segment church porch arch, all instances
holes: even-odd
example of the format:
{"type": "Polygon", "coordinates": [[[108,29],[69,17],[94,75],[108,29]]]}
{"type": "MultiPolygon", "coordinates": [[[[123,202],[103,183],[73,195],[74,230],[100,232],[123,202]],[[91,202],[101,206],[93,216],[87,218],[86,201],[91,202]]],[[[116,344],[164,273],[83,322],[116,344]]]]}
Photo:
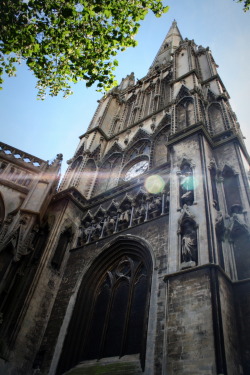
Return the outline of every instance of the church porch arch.
{"type": "MultiPolygon", "coordinates": [[[[152,288],[156,289],[156,276],[153,272],[154,268],[154,259],[152,249],[148,242],[136,236],[127,235],[125,236],[120,236],[104,246],[99,255],[89,266],[85,274],[80,277],[77,284],[77,290],[70,299],[76,301],[73,306],[70,301],[61,330],[62,341],[66,331],[71,332],[65,339],[64,346],[61,358],[57,372],[58,374],[75,366],[80,362],[88,360],[88,357],[97,357],[96,353],[86,352],[92,339],[88,332],[88,327],[91,326],[91,320],[95,315],[95,302],[93,298],[93,293],[98,287],[103,276],[99,276],[101,271],[108,274],[113,273],[113,278],[120,274],[121,287],[126,289],[126,285],[133,272],[127,270],[127,266],[132,263],[137,264],[138,260],[142,261],[144,272],[148,273],[149,280],[147,286],[146,308],[142,311],[149,311],[149,318],[152,320],[150,316],[149,306],[155,298],[155,293],[150,294],[151,284],[152,282],[152,288]],[[76,343],[75,340],[79,342],[79,337],[86,337],[88,345],[84,343],[76,343]],[[71,355],[74,355],[69,362],[65,364],[65,358],[71,355]],[[79,308],[81,301],[85,301],[81,309],[84,309],[79,314],[79,308]],[[91,307],[91,311],[87,312],[85,307],[90,303],[91,307]],[[108,270],[113,264],[118,270],[108,270]],[[77,347],[82,347],[83,349],[77,352],[73,349],[77,347]],[[67,328],[68,323],[70,319],[70,323],[67,328]],[[78,337],[74,340],[74,336],[78,337]],[[123,271],[126,274],[122,275],[123,271]]],[[[146,321],[148,316],[144,316],[143,319],[135,319],[135,321],[144,321],[141,336],[140,350],[131,347],[131,339],[129,331],[131,335],[131,325],[130,315],[136,313],[130,306],[131,310],[125,320],[124,326],[127,326],[127,332],[128,336],[123,337],[120,344],[116,343],[112,350],[112,344],[106,357],[114,357],[116,353],[112,353],[119,345],[124,346],[119,355],[121,357],[125,355],[135,354],[140,356],[141,367],[144,368],[147,329],[148,325],[146,321]]],[[[56,349],[52,366],[54,369],[51,373],[55,371],[56,363],[59,358],[60,349],[56,349]]],[[[100,340],[100,345],[104,345],[103,354],[98,357],[105,357],[105,341],[109,340],[108,328],[106,324],[107,333],[107,337],[104,341],[100,340]]],[[[132,301],[137,292],[132,292],[130,300],[131,307],[133,305],[132,301]]],[[[114,290],[119,296],[119,281],[114,290]]],[[[142,273],[140,276],[140,281],[146,276],[142,273]]],[[[115,302],[116,298],[114,294],[111,304],[115,302]]],[[[147,349],[153,353],[152,345],[147,349]]],[[[123,289],[121,295],[126,294],[123,289]]],[[[136,326],[132,331],[136,332],[136,326]]],[[[154,334],[151,328],[151,335],[154,334]]],[[[151,326],[156,324],[151,322],[151,326]]],[[[94,341],[96,347],[96,337],[94,341]]]]}

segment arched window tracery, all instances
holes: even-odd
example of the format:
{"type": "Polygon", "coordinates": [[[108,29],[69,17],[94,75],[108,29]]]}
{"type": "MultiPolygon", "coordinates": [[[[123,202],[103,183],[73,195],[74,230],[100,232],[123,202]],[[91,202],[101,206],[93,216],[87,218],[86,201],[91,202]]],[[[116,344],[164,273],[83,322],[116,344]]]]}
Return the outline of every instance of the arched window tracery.
{"type": "Polygon", "coordinates": [[[166,145],[168,141],[168,138],[170,134],[170,126],[165,126],[159,133],[156,137],[154,143],[154,151],[153,162],[154,166],[156,166],[165,163],[163,162],[167,162],[167,149],[166,145]]]}
{"type": "Polygon", "coordinates": [[[126,163],[131,160],[132,160],[137,157],[142,155],[146,155],[148,156],[150,155],[151,143],[149,139],[143,139],[134,143],[127,152],[124,159],[126,163]]]}
{"type": "Polygon", "coordinates": [[[114,153],[105,161],[99,169],[98,174],[97,180],[95,186],[95,195],[100,194],[117,185],[120,167],[122,162],[122,155],[119,153],[114,153]]]}
{"type": "Polygon", "coordinates": [[[65,229],[61,234],[59,238],[58,243],[55,250],[54,254],[51,261],[51,265],[57,270],[59,270],[61,266],[63,259],[69,243],[70,243],[72,236],[72,227],[65,229]]]}
{"type": "Polygon", "coordinates": [[[108,357],[119,357],[132,354],[140,354],[142,369],[144,368],[145,349],[152,269],[152,260],[149,251],[140,243],[124,236],[120,238],[96,259],[82,281],[74,309],[58,368],[57,375],[62,373],[83,361],[108,357]]]}
{"type": "Polygon", "coordinates": [[[71,165],[71,170],[74,171],[72,170],[77,170],[81,163],[83,158],[81,157],[83,156],[78,156],[80,157],[77,157],[71,165]]]}
{"type": "Polygon", "coordinates": [[[170,90],[169,77],[167,77],[161,81],[160,88],[160,99],[158,102],[158,109],[162,108],[169,104],[170,100],[170,90]]]}
{"type": "Polygon", "coordinates": [[[87,198],[90,193],[93,186],[94,181],[96,174],[96,165],[94,160],[93,159],[89,159],[83,171],[84,180],[84,184],[83,195],[87,198]]]}
{"type": "Polygon", "coordinates": [[[176,108],[176,116],[177,130],[183,130],[187,127],[195,123],[193,98],[189,97],[184,97],[178,104],[176,108]]]}
{"type": "Polygon", "coordinates": [[[129,125],[132,112],[133,105],[134,105],[135,98],[134,96],[130,98],[127,102],[125,106],[124,120],[124,124],[123,128],[125,128],[129,125]]]}
{"type": "Polygon", "coordinates": [[[148,89],[145,93],[144,96],[145,96],[144,100],[144,104],[143,117],[145,117],[150,113],[150,109],[151,95],[152,95],[151,90],[148,89]]]}
{"type": "Polygon", "coordinates": [[[222,132],[226,130],[225,127],[223,118],[222,111],[221,107],[219,103],[213,103],[209,106],[208,111],[208,113],[210,125],[211,130],[213,134],[216,134],[222,132]]]}

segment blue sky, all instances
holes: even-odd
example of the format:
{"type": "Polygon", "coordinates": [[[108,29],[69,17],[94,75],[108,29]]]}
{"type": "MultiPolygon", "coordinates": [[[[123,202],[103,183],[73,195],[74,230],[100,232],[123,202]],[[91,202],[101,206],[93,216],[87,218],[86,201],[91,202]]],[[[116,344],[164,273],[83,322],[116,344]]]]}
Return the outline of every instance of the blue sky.
{"type": "MultiPolygon", "coordinates": [[[[205,47],[209,46],[216,62],[219,66],[218,71],[231,97],[231,104],[237,115],[243,133],[246,138],[246,144],[250,152],[249,100],[250,96],[250,12],[244,13],[241,5],[232,0],[164,0],[164,4],[169,5],[171,9],[162,18],[157,18],[150,14],[145,19],[136,38],[140,44],[136,47],[127,50],[118,56],[119,66],[116,71],[118,81],[133,71],[138,79],[145,75],[157,52],[173,20],[176,19],[183,38],[193,39],[197,44],[205,47]]],[[[35,79],[23,64],[18,70],[17,78],[6,78],[3,89],[0,93],[1,131],[1,141],[41,158],[47,160],[53,159],[57,153],[63,153],[64,157],[63,171],[66,167],[66,160],[71,158],[78,143],[79,138],[86,130],[94,113],[101,94],[96,92],[94,87],[86,89],[84,82],[73,86],[74,94],[67,99],[63,99],[61,95],[53,98],[47,97],[44,102],[36,99],[35,79]]]]}

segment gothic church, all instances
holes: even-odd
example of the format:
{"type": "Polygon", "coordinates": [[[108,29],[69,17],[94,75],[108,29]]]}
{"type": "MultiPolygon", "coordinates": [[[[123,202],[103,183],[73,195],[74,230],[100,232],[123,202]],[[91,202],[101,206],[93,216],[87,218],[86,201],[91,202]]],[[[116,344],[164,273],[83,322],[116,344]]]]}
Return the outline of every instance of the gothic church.
{"type": "Polygon", "coordinates": [[[61,154],[51,164],[6,144],[0,145],[0,374],[13,375],[50,374],[87,375],[91,374],[118,375],[250,375],[250,241],[249,212],[250,195],[248,176],[249,158],[235,113],[231,109],[228,93],[217,72],[217,67],[210,50],[196,45],[193,40],[183,39],[175,21],[174,21],[145,77],[135,81],[133,72],[101,99],[86,133],[81,136],[79,145],[58,188],[61,154]]]}

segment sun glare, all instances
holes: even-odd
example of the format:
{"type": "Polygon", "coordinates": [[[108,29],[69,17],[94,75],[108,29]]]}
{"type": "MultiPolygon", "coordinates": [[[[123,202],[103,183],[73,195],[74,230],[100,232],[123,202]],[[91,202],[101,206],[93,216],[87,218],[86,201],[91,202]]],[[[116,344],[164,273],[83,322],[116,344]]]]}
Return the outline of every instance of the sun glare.
{"type": "Polygon", "coordinates": [[[155,194],[162,192],[165,186],[165,183],[163,179],[160,175],[150,175],[146,180],[144,185],[148,193],[155,194]]]}

